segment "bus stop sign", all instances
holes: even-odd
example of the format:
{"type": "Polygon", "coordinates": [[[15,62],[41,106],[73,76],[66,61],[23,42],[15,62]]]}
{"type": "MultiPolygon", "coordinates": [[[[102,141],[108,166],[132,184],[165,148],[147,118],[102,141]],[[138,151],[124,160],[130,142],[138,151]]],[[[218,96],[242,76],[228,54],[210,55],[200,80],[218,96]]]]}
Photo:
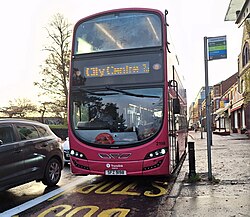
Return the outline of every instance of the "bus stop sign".
{"type": "Polygon", "coordinates": [[[208,42],[208,60],[212,60],[221,59],[227,58],[227,51],[226,36],[221,36],[217,37],[211,37],[207,38],[208,42]]]}

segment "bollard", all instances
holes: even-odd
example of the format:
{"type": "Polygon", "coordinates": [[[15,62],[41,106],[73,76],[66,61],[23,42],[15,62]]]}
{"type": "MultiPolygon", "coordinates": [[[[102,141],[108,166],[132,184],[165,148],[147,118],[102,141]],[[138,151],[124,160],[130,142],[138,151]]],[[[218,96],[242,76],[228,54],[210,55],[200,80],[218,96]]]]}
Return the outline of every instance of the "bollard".
{"type": "Polygon", "coordinates": [[[201,127],[201,139],[205,138],[203,136],[203,127],[201,127]]]}
{"type": "Polygon", "coordinates": [[[195,164],[195,155],[194,142],[188,142],[188,146],[189,160],[189,178],[192,177],[194,177],[196,175],[195,164]]]}

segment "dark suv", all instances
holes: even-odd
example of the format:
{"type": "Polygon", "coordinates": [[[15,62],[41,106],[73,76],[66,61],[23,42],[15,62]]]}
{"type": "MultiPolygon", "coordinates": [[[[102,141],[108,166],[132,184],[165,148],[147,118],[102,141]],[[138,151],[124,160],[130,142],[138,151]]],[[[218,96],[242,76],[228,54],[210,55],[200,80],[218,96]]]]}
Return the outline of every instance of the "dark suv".
{"type": "Polygon", "coordinates": [[[60,140],[51,130],[48,126],[39,122],[20,119],[5,118],[7,119],[0,119],[0,191],[8,189],[34,180],[41,181],[48,186],[55,186],[61,178],[61,171],[63,168],[63,152],[60,140]]]}

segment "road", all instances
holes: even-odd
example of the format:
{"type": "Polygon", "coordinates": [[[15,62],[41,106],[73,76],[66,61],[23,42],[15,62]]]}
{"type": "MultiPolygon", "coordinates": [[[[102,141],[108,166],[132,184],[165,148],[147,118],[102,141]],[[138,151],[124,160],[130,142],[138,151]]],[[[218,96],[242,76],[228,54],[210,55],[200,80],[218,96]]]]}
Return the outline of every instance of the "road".
{"type": "Polygon", "coordinates": [[[0,213],[1,213],[9,209],[13,208],[26,202],[34,199],[40,196],[50,192],[65,185],[69,182],[71,182],[77,180],[77,177],[71,175],[69,166],[65,166],[62,172],[62,176],[60,181],[59,182],[57,187],[53,188],[45,188],[47,187],[41,183],[43,182],[35,182],[35,181],[10,189],[6,191],[0,192],[0,213]]]}
{"type": "Polygon", "coordinates": [[[173,185],[176,176],[165,178],[160,177],[156,178],[145,177],[93,176],[78,177],[71,174],[69,167],[65,167],[60,182],[56,188],[47,188],[41,183],[32,182],[0,193],[0,210],[1,212],[0,217],[14,216],[25,217],[36,216],[40,217],[45,216],[55,216],[55,212],[59,216],[83,216],[88,213],[88,216],[156,216],[157,210],[163,196],[167,195],[170,191],[173,185]]]}

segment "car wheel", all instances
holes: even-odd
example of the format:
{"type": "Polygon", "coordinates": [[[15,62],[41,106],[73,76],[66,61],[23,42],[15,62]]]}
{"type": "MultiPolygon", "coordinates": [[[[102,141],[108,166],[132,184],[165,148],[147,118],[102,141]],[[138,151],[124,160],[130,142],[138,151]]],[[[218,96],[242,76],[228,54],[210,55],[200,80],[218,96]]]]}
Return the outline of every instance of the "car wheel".
{"type": "Polygon", "coordinates": [[[47,165],[46,168],[43,180],[42,179],[43,184],[44,184],[50,187],[53,186],[54,186],[59,182],[61,175],[61,165],[59,161],[55,158],[54,158],[50,160],[47,165]]]}

